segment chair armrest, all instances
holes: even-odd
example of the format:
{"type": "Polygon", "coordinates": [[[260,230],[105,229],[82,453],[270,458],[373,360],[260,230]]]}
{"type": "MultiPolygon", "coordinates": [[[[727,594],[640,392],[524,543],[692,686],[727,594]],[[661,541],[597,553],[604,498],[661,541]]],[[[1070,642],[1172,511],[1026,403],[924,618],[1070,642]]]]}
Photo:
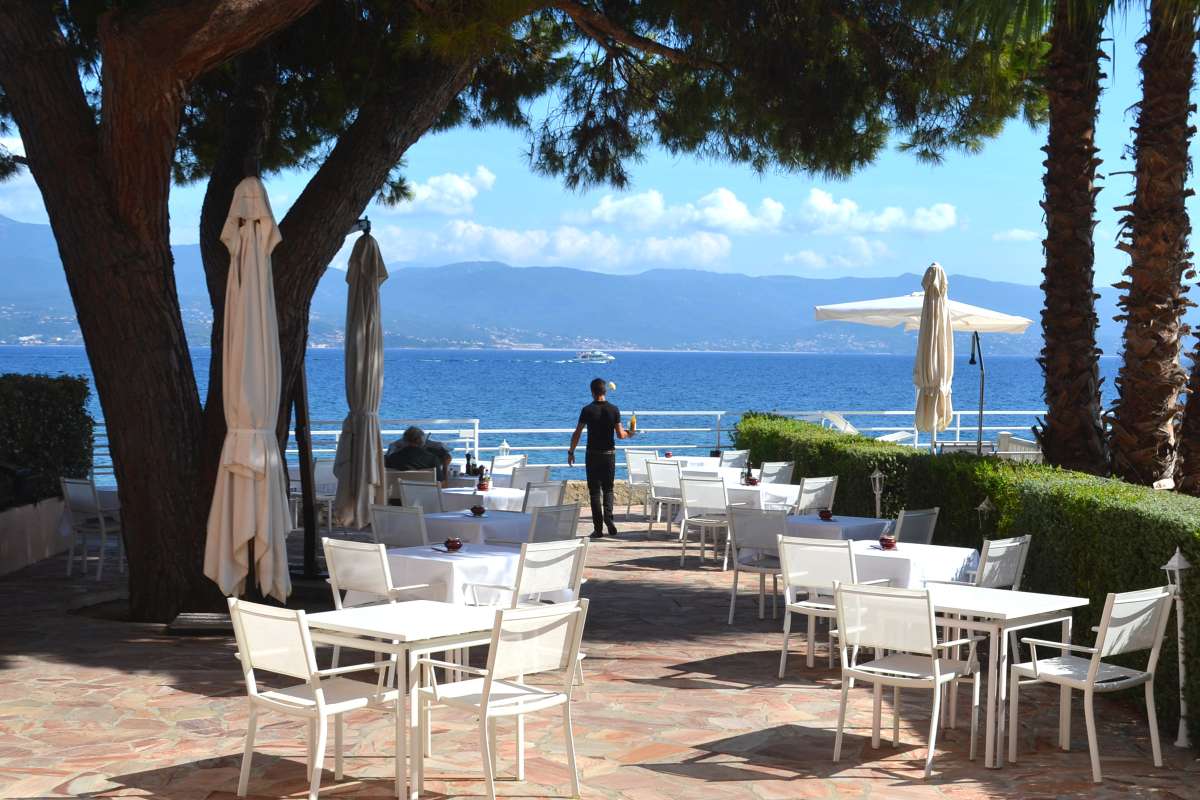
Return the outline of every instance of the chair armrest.
{"type": "Polygon", "coordinates": [[[438,667],[450,670],[455,670],[483,676],[487,676],[487,670],[466,665],[456,664],[426,657],[417,659],[417,664],[433,667],[438,667]]]}
{"type": "Polygon", "coordinates": [[[869,581],[859,581],[859,585],[883,585],[890,586],[891,579],[887,578],[882,578],[869,581]]]}
{"type": "Polygon", "coordinates": [[[1092,654],[1097,652],[1095,648],[1061,642],[1057,642],[1029,637],[1022,637],[1020,642],[1033,646],[1042,646],[1052,648],[1061,649],[1065,648],[1074,651],[1092,654]]]}
{"type": "Polygon", "coordinates": [[[810,608],[816,610],[836,610],[836,604],[828,604],[805,600],[806,601],[799,601],[788,604],[795,607],[810,608]]]}
{"type": "Polygon", "coordinates": [[[965,645],[972,645],[975,640],[969,637],[967,638],[963,638],[942,642],[935,645],[935,649],[945,649],[965,645]]]}
{"type": "Polygon", "coordinates": [[[431,587],[432,584],[424,583],[422,584],[413,584],[409,585],[392,587],[391,594],[400,594],[409,591],[420,589],[427,589],[431,587]]]}
{"type": "Polygon", "coordinates": [[[514,540],[494,538],[488,538],[486,541],[487,544],[496,544],[518,546],[528,543],[528,540],[514,540]]]}
{"type": "Polygon", "coordinates": [[[924,582],[927,584],[952,585],[974,586],[974,583],[970,581],[944,580],[939,580],[929,579],[924,582]]]}
{"type": "Polygon", "coordinates": [[[379,661],[362,664],[351,665],[325,669],[316,671],[316,674],[321,677],[328,677],[348,673],[373,669],[382,669],[392,666],[392,661],[379,661]]]}
{"type": "Polygon", "coordinates": [[[469,594],[471,605],[480,605],[478,594],[478,588],[484,588],[511,593],[515,593],[516,587],[512,586],[472,583],[465,583],[466,590],[469,594]]]}

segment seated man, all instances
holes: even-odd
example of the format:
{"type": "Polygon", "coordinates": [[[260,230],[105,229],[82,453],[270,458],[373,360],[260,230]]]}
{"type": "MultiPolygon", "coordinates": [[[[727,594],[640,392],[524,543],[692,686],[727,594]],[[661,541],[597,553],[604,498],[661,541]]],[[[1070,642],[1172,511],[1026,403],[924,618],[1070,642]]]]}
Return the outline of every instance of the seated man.
{"type": "Polygon", "coordinates": [[[425,434],[419,427],[411,426],[405,430],[401,439],[393,443],[385,456],[385,468],[401,471],[436,468],[436,477],[444,488],[451,459],[449,452],[440,443],[427,443],[425,434]]]}

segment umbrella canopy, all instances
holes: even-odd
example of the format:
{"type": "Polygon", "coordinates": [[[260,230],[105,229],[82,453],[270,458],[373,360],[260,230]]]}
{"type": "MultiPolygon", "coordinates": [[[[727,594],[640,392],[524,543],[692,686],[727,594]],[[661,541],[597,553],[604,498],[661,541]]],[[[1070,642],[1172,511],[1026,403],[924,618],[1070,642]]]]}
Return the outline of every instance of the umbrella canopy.
{"type": "MultiPolygon", "coordinates": [[[[903,296],[820,306],[815,307],[815,320],[845,321],[884,327],[902,326],[909,331],[920,329],[924,305],[924,291],[903,296]]],[[[944,304],[948,309],[952,330],[985,333],[1024,333],[1032,321],[1023,317],[1006,314],[944,298],[944,304]]]]}
{"type": "Polygon", "coordinates": [[[389,277],[376,241],[369,233],[358,238],[350,257],[346,279],[349,285],[346,320],[345,365],[345,389],[349,409],[338,441],[334,472],[338,480],[333,514],[340,525],[363,529],[369,522],[369,508],[372,502],[385,503],[385,481],[378,411],[381,399],[383,372],[383,337],[381,323],[379,287],[389,277]]]}
{"type": "Polygon", "coordinates": [[[227,428],[208,522],[204,572],[227,596],[243,592],[252,552],[257,580],[263,594],[285,602],[291,588],[286,551],[286,535],[290,526],[283,465],[275,433],[281,390],[281,360],[270,254],[281,241],[262,182],[253,176],[239,183],[220,238],[231,254],[225,303],[222,377],[223,407],[227,428]]]}
{"type": "Polygon", "coordinates": [[[913,370],[913,382],[917,389],[917,399],[915,413],[915,425],[918,431],[937,432],[945,429],[952,420],[952,389],[954,344],[951,318],[947,294],[948,284],[946,274],[940,265],[934,263],[927,269],[922,281],[924,291],[919,327],[916,357],[913,370]]]}

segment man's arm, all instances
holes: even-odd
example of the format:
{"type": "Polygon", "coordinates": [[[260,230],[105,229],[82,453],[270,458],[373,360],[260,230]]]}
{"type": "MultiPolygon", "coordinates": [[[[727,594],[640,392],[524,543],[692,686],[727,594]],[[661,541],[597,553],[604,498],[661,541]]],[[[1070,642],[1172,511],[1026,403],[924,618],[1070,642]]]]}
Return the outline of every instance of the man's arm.
{"type": "Polygon", "coordinates": [[[624,429],[622,423],[618,420],[615,430],[617,438],[620,440],[631,438],[634,434],[631,432],[624,429]]]}
{"type": "Polygon", "coordinates": [[[572,436],[568,453],[568,457],[567,461],[569,466],[574,466],[575,460],[575,451],[581,438],[584,427],[582,420],[577,426],[572,436]]]}

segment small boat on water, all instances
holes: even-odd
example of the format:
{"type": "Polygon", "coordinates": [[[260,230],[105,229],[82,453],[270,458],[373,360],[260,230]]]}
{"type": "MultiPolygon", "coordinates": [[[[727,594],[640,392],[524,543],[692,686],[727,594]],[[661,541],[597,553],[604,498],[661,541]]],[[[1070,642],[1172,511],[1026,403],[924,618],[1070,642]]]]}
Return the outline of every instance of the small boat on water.
{"type": "Polygon", "coordinates": [[[574,360],[578,363],[593,363],[606,364],[615,361],[615,356],[600,350],[589,350],[578,352],[574,360]]]}

